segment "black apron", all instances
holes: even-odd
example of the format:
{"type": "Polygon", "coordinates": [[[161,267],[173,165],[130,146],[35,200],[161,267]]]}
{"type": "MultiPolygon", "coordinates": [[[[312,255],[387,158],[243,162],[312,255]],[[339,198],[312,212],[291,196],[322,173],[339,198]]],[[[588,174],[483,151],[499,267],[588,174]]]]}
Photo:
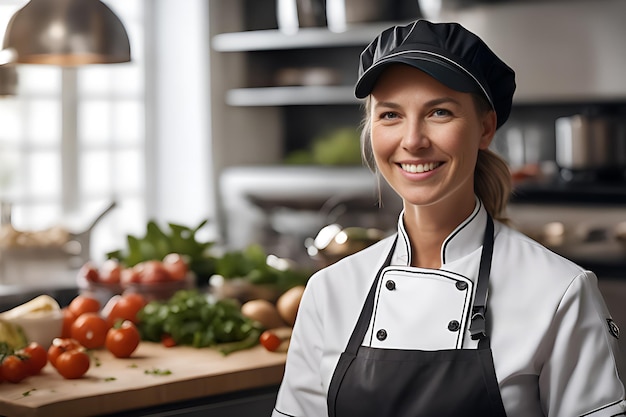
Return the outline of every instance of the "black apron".
{"type": "Polygon", "coordinates": [[[395,243],[372,285],[345,352],[342,353],[330,383],[327,401],[329,417],[428,417],[491,416],[506,417],[500,393],[485,325],[486,302],[493,247],[493,220],[488,216],[480,262],[477,286],[470,327],[472,339],[479,339],[478,349],[458,349],[431,351],[373,348],[362,345],[372,314],[377,285],[384,268],[389,265],[395,248],[395,243]]]}

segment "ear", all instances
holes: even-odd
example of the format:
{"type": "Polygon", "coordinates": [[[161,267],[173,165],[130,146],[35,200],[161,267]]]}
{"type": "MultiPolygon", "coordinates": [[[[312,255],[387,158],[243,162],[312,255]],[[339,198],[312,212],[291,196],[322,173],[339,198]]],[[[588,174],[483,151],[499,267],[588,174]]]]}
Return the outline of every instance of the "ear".
{"type": "Polygon", "coordinates": [[[480,141],[479,146],[480,149],[487,149],[490,145],[492,141],[496,131],[497,125],[497,117],[495,111],[491,110],[492,111],[485,112],[482,118],[482,132],[480,141]]]}

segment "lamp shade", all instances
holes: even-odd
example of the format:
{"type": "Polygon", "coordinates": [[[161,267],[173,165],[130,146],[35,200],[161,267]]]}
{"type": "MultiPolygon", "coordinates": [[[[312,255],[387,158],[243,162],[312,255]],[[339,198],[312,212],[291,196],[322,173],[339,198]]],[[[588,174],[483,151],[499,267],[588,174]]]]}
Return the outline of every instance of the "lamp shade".
{"type": "Polygon", "coordinates": [[[112,10],[99,0],[32,0],[13,15],[8,24],[4,39],[4,49],[14,49],[16,56],[16,63],[33,64],[45,64],[67,66],[75,66],[89,64],[101,64],[130,62],[130,45],[127,33],[122,23],[112,10]]]}

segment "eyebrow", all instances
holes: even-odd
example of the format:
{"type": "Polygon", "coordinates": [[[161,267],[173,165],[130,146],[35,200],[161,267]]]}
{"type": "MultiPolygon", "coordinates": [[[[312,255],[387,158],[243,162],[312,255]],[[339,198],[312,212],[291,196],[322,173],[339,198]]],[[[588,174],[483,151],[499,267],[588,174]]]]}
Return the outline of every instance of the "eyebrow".
{"type": "MultiPolygon", "coordinates": [[[[440,97],[442,98],[437,98],[424,103],[424,106],[431,107],[443,104],[450,103],[457,105],[461,105],[459,101],[451,97],[440,97]]],[[[375,108],[384,107],[395,109],[402,107],[398,103],[386,101],[376,103],[375,108]]]]}

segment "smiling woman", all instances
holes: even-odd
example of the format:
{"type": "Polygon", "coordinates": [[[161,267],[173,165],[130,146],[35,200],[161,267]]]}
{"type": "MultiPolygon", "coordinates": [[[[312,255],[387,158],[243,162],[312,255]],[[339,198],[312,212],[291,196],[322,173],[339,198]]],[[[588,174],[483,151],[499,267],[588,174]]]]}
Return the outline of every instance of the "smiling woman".
{"type": "Polygon", "coordinates": [[[599,291],[595,274],[556,254],[508,226],[502,219],[511,179],[506,164],[487,150],[498,128],[508,120],[515,86],[515,74],[480,38],[457,23],[434,23],[419,19],[407,25],[390,27],[379,34],[360,55],[359,77],[355,89],[356,96],[368,100],[363,146],[369,149],[375,168],[403,201],[396,234],[319,271],[307,281],[292,334],[285,371],[273,416],[390,416],[399,417],[476,415],[493,417],[558,416],[613,416],[626,414],[616,329],[614,322],[599,291]]]}

